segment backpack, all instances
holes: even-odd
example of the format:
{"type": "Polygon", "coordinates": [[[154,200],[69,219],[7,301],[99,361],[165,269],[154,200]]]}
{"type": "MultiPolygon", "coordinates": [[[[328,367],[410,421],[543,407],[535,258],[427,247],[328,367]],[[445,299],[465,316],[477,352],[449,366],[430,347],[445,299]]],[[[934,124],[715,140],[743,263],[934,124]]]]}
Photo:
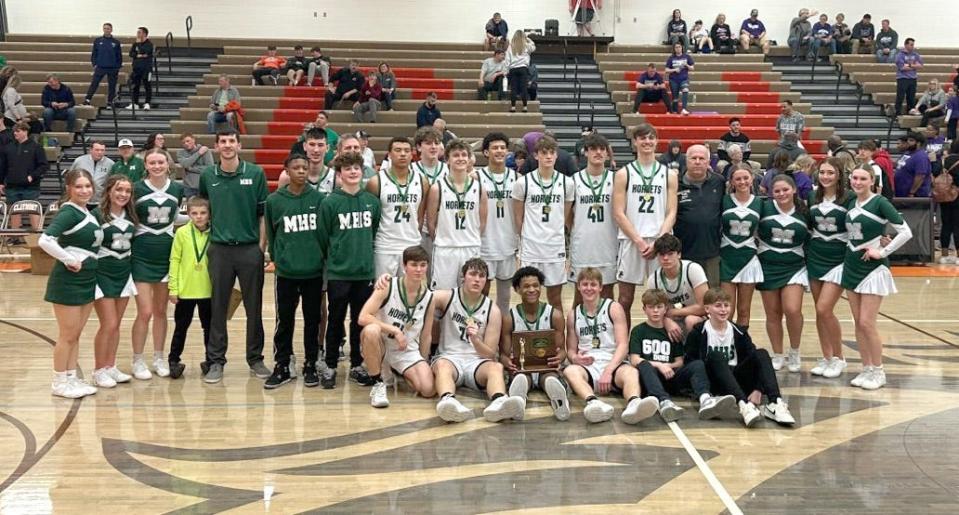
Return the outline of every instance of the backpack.
{"type": "Polygon", "coordinates": [[[959,160],[948,169],[942,172],[934,178],[932,185],[932,196],[935,201],[940,204],[954,202],[959,196],[959,188],[954,182],[951,171],[959,164],[959,160]]]}

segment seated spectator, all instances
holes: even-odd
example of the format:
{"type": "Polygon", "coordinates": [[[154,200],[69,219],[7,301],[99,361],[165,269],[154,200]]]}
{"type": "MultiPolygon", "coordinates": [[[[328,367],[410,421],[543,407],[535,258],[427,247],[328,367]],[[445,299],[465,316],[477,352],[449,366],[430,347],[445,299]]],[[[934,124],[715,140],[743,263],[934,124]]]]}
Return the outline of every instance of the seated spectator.
{"type": "Polygon", "coordinates": [[[941,89],[938,79],[931,79],[928,83],[928,90],[922,94],[915,108],[910,111],[910,114],[915,115],[922,114],[921,124],[924,127],[928,125],[931,120],[941,123],[941,119],[946,113],[946,106],[947,98],[946,93],[941,89]]]}
{"type": "Polygon", "coordinates": [[[448,145],[450,141],[458,138],[452,131],[448,130],[446,121],[441,118],[437,118],[433,123],[433,127],[437,129],[442,135],[442,143],[444,148],[448,145]]]}
{"type": "Polygon", "coordinates": [[[639,112],[641,103],[657,103],[662,102],[665,107],[667,113],[671,112],[671,106],[666,91],[666,87],[661,74],[656,71],[656,67],[654,63],[649,63],[645,72],[637,77],[636,90],[633,112],[639,112]]]}
{"type": "MultiPolygon", "coordinates": [[[[833,28],[828,22],[828,16],[825,14],[821,14],[818,22],[812,27],[812,38],[810,46],[810,53],[808,57],[811,61],[819,58],[819,52],[820,48],[824,47],[828,48],[830,54],[836,54],[836,42],[833,36],[833,28]]],[[[828,57],[823,57],[824,62],[828,60],[828,57]]]]}
{"type": "Polygon", "coordinates": [[[689,37],[690,42],[695,52],[702,53],[708,53],[712,52],[714,47],[708,31],[704,28],[702,20],[696,20],[692,29],[690,30],[689,37]]]}
{"type": "Polygon", "coordinates": [[[353,105],[353,109],[354,119],[359,122],[376,123],[376,116],[381,104],[381,99],[383,94],[382,89],[377,80],[377,76],[375,72],[369,72],[366,80],[363,84],[360,89],[359,95],[353,105]]]}
{"type": "MultiPolygon", "coordinates": [[[[24,122],[19,122],[13,126],[13,141],[0,149],[0,194],[4,194],[9,205],[22,200],[38,200],[40,196],[40,189],[42,178],[48,167],[46,156],[42,146],[29,137],[30,126],[24,122]]],[[[30,215],[30,223],[33,230],[38,232],[41,228],[41,217],[37,215],[30,215]]],[[[21,215],[11,215],[9,219],[10,228],[19,229],[21,221],[21,215]]]]}
{"type": "Polygon", "coordinates": [[[862,20],[854,25],[851,32],[852,54],[858,54],[861,52],[871,54],[876,51],[875,44],[876,31],[874,26],[871,22],[871,15],[867,13],[863,15],[862,20]]]}
{"type": "Polygon", "coordinates": [[[507,43],[507,39],[509,34],[507,21],[502,18],[500,13],[496,12],[487,22],[485,26],[485,31],[484,50],[494,49],[499,50],[505,50],[507,43]]]}
{"type": "Polygon", "coordinates": [[[146,177],[145,163],[140,157],[136,156],[133,143],[130,139],[121,139],[118,143],[117,148],[120,159],[116,161],[110,170],[110,175],[119,174],[126,176],[134,184],[146,177]]]}
{"type": "Polygon", "coordinates": [[[781,154],[786,156],[787,159],[785,165],[786,167],[793,162],[801,155],[807,153],[799,144],[799,137],[797,133],[793,132],[787,132],[777,144],[770,152],[766,164],[767,168],[775,167],[781,171],[785,170],[785,167],[777,167],[775,165],[777,156],[781,154]]]}
{"type": "Polygon", "coordinates": [[[369,146],[369,133],[364,130],[360,130],[355,133],[355,136],[360,143],[360,153],[363,158],[364,164],[364,169],[376,169],[375,156],[373,150],[369,146]]]}
{"type": "Polygon", "coordinates": [[[309,59],[304,55],[304,51],[302,45],[296,45],[294,48],[294,55],[287,59],[285,69],[289,86],[297,86],[303,78],[309,64],[309,59]]]}
{"type": "Polygon", "coordinates": [[[326,133],[328,145],[328,149],[323,161],[328,164],[335,157],[340,138],[338,134],[328,126],[328,113],[321,109],[316,116],[314,122],[305,124],[303,131],[296,142],[291,147],[288,156],[296,154],[303,155],[307,155],[303,145],[306,133],[311,129],[316,128],[322,129],[326,133]]]}
{"type": "Polygon", "coordinates": [[[686,157],[682,150],[681,142],[678,140],[671,140],[667,148],[666,152],[663,153],[656,159],[662,164],[669,168],[676,170],[681,177],[686,171],[686,157]]]}
{"type": "Polygon", "coordinates": [[[385,62],[381,62],[378,67],[377,75],[377,79],[383,91],[382,101],[384,109],[388,111],[393,109],[392,104],[395,98],[395,92],[397,83],[395,74],[392,72],[389,64],[385,62]]]}
{"type": "Polygon", "coordinates": [[[761,181],[763,177],[759,172],[759,167],[757,163],[743,159],[743,152],[739,146],[734,146],[729,149],[729,162],[720,169],[723,176],[728,182],[733,171],[740,169],[749,169],[754,178],[752,192],[758,194],[761,181]]]}
{"type": "Polygon", "coordinates": [[[737,117],[733,117],[729,119],[729,131],[720,138],[717,154],[721,168],[726,163],[730,162],[730,156],[729,152],[734,146],[741,150],[743,160],[749,160],[751,153],[750,138],[741,131],[741,120],[737,117]]]}
{"type": "Polygon", "coordinates": [[[18,91],[21,85],[21,79],[18,74],[11,77],[2,91],[2,98],[4,110],[4,123],[6,127],[12,127],[18,122],[22,121],[28,125],[30,134],[35,134],[40,135],[43,131],[43,124],[28,112],[24,104],[22,97],[18,91]]]}
{"type": "Polygon", "coordinates": [[[668,77],[672,100],[672,112],[681,114],[685,116],[689,114],[688,108],[689,82],[689,71],[693,70],[695,62],[684,50],[683,46],[679,43],[673,44],[673,53],[666,59],[666,72],[668,77]]]}
{"type": "Polygon", "coordinates": [[[724,54],[735,54],[735,40],[731,28],[726,22],[726,16],[721,13],[716,16],[715,21],[710,30],[710,39],[715,46],[715,50],[719,53],[724,54]]]}
{"type": "Polygon", "coordinates": [[[895,63],[898,50],[898,33],[890,27],[890,21],[884,18],[881,22],[881,29],[876,38],[876,54],[877,62],[882,63],[895,63]]]}
{"type": "Polygon", "coordinates": [[[324,56],[320,47],[313,47],[311,50],[311,56],[308,61],[307,66],[307,86],[313,86],[316,73],[319,69],[324,86],[329,83],[329,75],[331,60],[330,56],[324,56]]]}
{"type": "Polygon", "coordinates": [[[205,168],[214,164],[213,152],[206,145],[198,145],[194,136],[189,133],[184,133],[181,137],[181,149],[177,149],[177,163],[184,169],[183,182],[183,194],[186,199],[199,194],[199,179],[201,174],[205,168]]]}
{"type": "Polygon", "coordinates": [[[56,74],[47,74],[47,83],[42,90],[41,103],[44,109],[43,114],[44,127],[46,131],[52,131],[52,121],[57,120],[65,120],[68,132],[74,132],[76,128],[76,120],[75,99],[72,90],[60,81],[56,74]]]}
{"type": "Polygon", "coordinates": [[[802,136],[805,120],[802,114],[794,110],[792,101],[787,99],[783,101],[781,108],[781,114],[778,118],[776,124],[776,129],[779,134],[781,141],[786,134],[791,132],[797,134],[797,138],[802,136]]]}
{"type": "Polygon", "coordinates": [[[350,100],[355,102],[359,95],[365,81],[363,75],[358,69],[358,61],[351,59],[348,66],[340,69],[330,77],[330,81],[327,85],[327,92],[325,96],[324,107],[328,110],[333,110],[337,102],[344,100],[350,100]]]}
{"type": "Polygon", "coordinates": [[[235,113],[227,111],[226,107],[232,100],[240,104],[240,95],[238,90],[230,84],[229,78],[225,75],[220,75],[218,79],[218,87],[211,96],[210,107],[210,111],[207,116],[207,129],[208,133],[213,134],[217,133],[216,125],[222,123],[228,123],[232,126],[235,126],[235,113]]]}
{"type": "Polygon", "coordinates": [[[792,19],[790,23],[790,29],[787,41],[791,50],[792,61],[797,62],[802,54],[802,48],[805,47],[809,48],[811,44],[812,34],[812,28],[808,19],[817,13],[811,11],[807,8],[803,8],[798,11],[798,16],[792,19]]]}
{"type": "Polygon", "coordinates": [[[146,155],[156,150],[162,152],[166,156],[172,172],[172,166],[175,162],[171,153],[165,148],[165,136],[161,133],[151,133],[148,137],[140,152],[136,155],[142,159],[145,160],[146,155]]]}
{"type": "Polygon", "coordinates": [[[252,75],[254,84],[265,85],[263,81],[263,77],[269,76],[275,86],[278,82],[278,78],[282,69],[286,66],[286,59],[281,56],[277,56],[277,50],[275,46],[269,46],[266,54],[253,64],[253,68],[252,75]]]}
{"type": "Polygon", "coordinates": [[[751,46],[757,46],[761,48],[764,55],[769,53],[769,43],[765,26],[758,18],[758,9],[752,9],[749,17],[742,22],[740,30],[740,41],[743,51],[748,52],[751,46]]]}
{"type": "Polygon", "coordinates": [[[89,153],[79,156],[74,160],[69,169],[83,169],[92,175],[95,192],[89,204],[97,204],[102,196],[104,186],[114,164],[113,160],[106,156],[106,146],[102,141],[94,140],[90,143],[89,153]]]}
{"type": "Polygon", "coordinates": [[[853,151],[849,149],[839,134],[832,134],[827,139],[828,156],[835,157],[841,161],[843,165],[842,173],[846,176],[854,169],[856,162],[856,156],[853,151]]]}
{"type": "Polygon", "coordinates": [[[478,82],[478,100],[489,100],[491,94],[495,92],[498,100],[504,100],[506,97],[504,82],[508,72],[508,65],[505,60],[505,51],[501,49],[496,49],[493,56],[484,60],[481,69],[478,82]]]}
{"type": "Polygon", "coordinates": [[[851,51],[851,31],[848,25],[844,22],[845,18],[844,13],[838,13],[835,17],[836,20],[832,27],[833,29],[833,38],[836,43],[836,52],[840,54],[849,54],[851,51]]]}
{"type": "Polygon", "coordinates": [[[417,110],[416,121],[417,129],[426,126],[432,126],[435,120],[443,115],[437,104],[437,94],[431,91],[427,93],[425,101],[417,110]]]}
{"type": "Polygon", "coordinates": [[[908,197],[925,198],[930,196],[931,190],[931,165],[925,150],[927,139],[922,133],[911,131],[906,135],[905,146],[895,171],[895,197],[908,197]]]}
{"type": "Polygon", "coordinates": [[[672,13],[672,18],[667,24],[667,44],[672,46],[678,43],[681,44],[684,51],[689,47],[689,40],[687,35],[688,29],[687,23],[682,18],[680,9],[674,9],[672,13]]]}

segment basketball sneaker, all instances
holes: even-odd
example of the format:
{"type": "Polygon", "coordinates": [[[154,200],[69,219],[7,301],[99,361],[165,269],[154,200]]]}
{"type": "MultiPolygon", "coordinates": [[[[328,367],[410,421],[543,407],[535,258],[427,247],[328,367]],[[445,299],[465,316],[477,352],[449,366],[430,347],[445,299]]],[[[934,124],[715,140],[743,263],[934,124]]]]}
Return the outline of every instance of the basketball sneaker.
{"type": "Polygon", "coordinates": [[[862,381],[861,386],[864,390],[876,390],[886,385],[886,379],[883,367],[873,367],[869,375],[862,381]]]}
{"type": "Polygon", "coordinates": [[[118,383],[110,376],[108,368],[102,368],[94,371],[93,376],[93,380],[94,384],[98,387],[109,388],[114,388],[118,383]]]}
{"type": "Polygon", "coordinates": [[[816,364],[810,371],[811,374],[815,376],[822,376],[825,370],[826,370],[830,361],[825,358],[818,358],[816,364]]]}
{"type": "Polygon", "coordinates": [[[789,372],[793,373],[797,373],[801,371],[801,358],[799,349],[789,349],[787,356],[787,368],[789,372]]]}
{"type": "Polygon", "coordinates": [[[614,411],[612,406],[598,399],[594,399],[586,403],[583,413],[588,422],[595,423],[603,422],[611,419],[614,411]]]}
{"type": "Polygon", "coordinates": [[[321,372],[321,385],[323,389],[334,389],[336,382],[336,370],[325,366],[321,372]]]}
{"type": "Polygon", "coordinates": [[[365,368],[361,365],[350,368],[349,379],[363,386],[371,386],[376,383],[369,375],[365,368]]]}
{"type": "Polygon", "coordinates": [[[868,365],[863,367],[862,372],[855,377],[850,381],[850,384],[855,387],[861,387],[866,378],[871,374],[873,367],[874,366],[868,365]]]}
{"type": "Polygon", "coordinates": [[[381,381],[373,385],[370,394],[371,406],[375,408],[384,408],[389,407],[389,402],[387,394],[387,386],[381,381]]]}
{"type": "Polygon", "coordinates": [[[436,406],[437,415],[446,422],[462,422],[468,419],[472,416],[472,411],[464,406],[453,396],[448,395],[439,400],[436,406]]]}
{"type": "Polygon", "coordinates": [[[315,364],[311,363],[308,363],[304,365],[302,373],[304,382],[304,386],[309,387],[315,387],[319,385],[320,381],[318,373],[315,364]]]}
{"type": "Polygon", "coordinates": [[[730,395],[723,396],[711,396],[706,399],[700,404],[700,408],[698,412],[700,420],[705,420],[726,417],[732,417],[737,413],[735,396],[730,395]]]}
{"type": "Polygon", "coordinates": [[[524,412],[525,404],[521,398],[502,395],[491,402],[483,411],[484,418],[489,422],[498,422],[503,420],[512,419],[522,420],[524,412]]]}
{"type": "Polygon", "coordinates": [[[168,377],[170,374],[170,370],[167,361],[161,356],[159,356],[154,358],[153,367],[156,373],[160,377],[168,377]]]}
{"type": "Polygon", "coordinates": [[[659,413],[665,422],[669,423],[677,420],[682,416],[683,409],[675,404],[672,400],[667,399],[660,402],[659,407],[659,413]]]}
{"type": "Polygon", "coordinates": [[[290,376],[288,364],[276,364],[274,370],[270,376],[264,383],[264,389],[275,389],[293,380],[291,376],[290,376]]]}
{"type": "Polygon", "coordinates": [[[762,406],[762,414],[767,418],[772,420],[781,425],[795,425],[795,420],[789,411],[788,405],[784,399],[780,398],[774,403],[768,403],[762,406]]]}
{"type": "Polygon", "coordinates": [[[508,391],[509,396],[514,396],[526,398],[529,390],[529,377],[525,374],[516,374],[510,384],[508,391]]]}
{"type": "Polygon", "coordinates": [[[124,383],[129,382],[133,377],[121,371],[115,366],[111,366],[106,369],[110,376],[117,383],[124,383]]]}
{"type": "Polygon", "coordinates": [[[262,360],[261,360],[254,363],[249,366],[250,374],[260,379],[264,380],[270,377],[271,373],[262,360]]]}
{"type": "Polygon", "coordinates": [[[847,367],[847,363],[844,359],[837,357],[832,357],[829,362],[825,370],[823,371],[822,376],[826,378],[837,378],[844,372],[847,367]]]}
{"type": "Polygon", "coordinates": [[[636,398],[629,402],[621,415],[621,421],[631,425],[636,424],[650,417],[658,411],[659,407],[659,401],[653,397],[647,397],[642,399],[636,398]]]}
{"type": "Polygon", "coordinates": [[[775,371],[778,371],[782,369],[785,362],[784,355],[780,354],[773,353],[771,359],[772,365],[775,371]]]}
{"type": "Polygon", "coordinates": [[[553,376],[548,376],[544,382],[544,386],[556,418],[561,421],[567,421],[570,417],[570,405],[566,388],[560,380],[553,376]]]}
{"type": "Polygon", "coordinates": [[[210,384],[214,384],[220,382],[223,378],[223,365],[219,363],[211,363],[207,371],[204,375],[204,382],[210,384]]]}
{"type": "Polygon", "coordinates": [[[744,402],[739,403],[739,411],[744,423],[746,427],[754,427],[761,417],[760,411],[750,402],[744,402]]]}
{"type": "Polygon", "coordinates": [[[171,379],[179,379],[183,374],[185,370],[186,366],[181,362],[175,362],[169,363],[169,367],[170,375],[171,379]]]}
{"type": "Polygon", "coordinates": [[[134,360],[132,364],[132,369],[133,375],[136,379],[141,380],[148,380],[152,379],[152,373],[151,373],[142,357],[134,360]]]}

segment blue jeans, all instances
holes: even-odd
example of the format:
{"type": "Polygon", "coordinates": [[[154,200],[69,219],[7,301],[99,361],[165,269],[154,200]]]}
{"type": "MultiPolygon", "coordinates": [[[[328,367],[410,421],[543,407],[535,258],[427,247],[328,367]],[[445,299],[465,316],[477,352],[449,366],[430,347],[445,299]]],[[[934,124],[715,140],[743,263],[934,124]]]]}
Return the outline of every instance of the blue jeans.
{"type": "Polygon", "coordinates": [[[65,120],[67,125],[67,132],[74,132],[75,128],[76,116],[75,108],[71,107],[64,109],[55,109],[48,107],[43,110],[42,116],[44,123],[44,129],[47,131],[52,131],[52,122],[55,120],[65,120]]]}
{"type": "Polygon", "coordinates": [[[681,104],[681,109],[687,109],[688,100],[689,82],[687,81],[675,81],[670,78],[669,83],[672,96],[672,111],[676,113],[680,112],[680,102],[681,104]]]}
{"type": "Polygon", "coordinates": [[[218,111],[209,111],[207,118],[208,127],[207,128],[209,134],[216,134],[216,125],[222,123],[228,122],[233,123],[233,113],[222,113],[218,111]]]}
{"type": "Polygon", "coordinates": [[[833,38],[827,42],[825,40],[817,38],[813,38],[810,43],[809,58],[818,58],[819,49],[824,46],[828,46],[830,50],[830,54],[835,54],[837,49],[836,42],[833,38]]]}
{"type": "Polygon", "coordinates": [[[884,55],[881,50],[877,50],[876,54],[877,62],[880,63],[895,63],[898,50],[896,49],[891,49],[889,55],[884,55]]]}

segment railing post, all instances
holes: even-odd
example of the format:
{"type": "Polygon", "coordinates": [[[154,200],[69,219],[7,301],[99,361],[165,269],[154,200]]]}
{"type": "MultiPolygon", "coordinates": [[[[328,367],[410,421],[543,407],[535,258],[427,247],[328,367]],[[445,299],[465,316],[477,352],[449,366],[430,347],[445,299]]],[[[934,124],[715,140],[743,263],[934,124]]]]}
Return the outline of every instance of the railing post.
{"type": "Polygon", "coordinates": [[[188,15],[185,20],[185,24],[186,32],[188,47],[188,55],[192,56],[192,50],[191,31],[193,27],[193,20],[191,15],[188,15]]]}
{"type": "Polygon", "coordinates": [[[836,87],[835,101],[838,105],[839,99],[839,92],[843,74],[843,66],[841,62],[837,61],[836,63],[838,76],[837,78],[836,87]]]}
{"type": "Polygon", "coordinates": [[[168,32],[165,37],[165,41],[167,53],[168,65],[168,73],[172,76],[172,49],[174,37],[172,32],[168,32]]]}
{"type": "Polygon", "coordinates": [[[857,99],[856,112],[855,125],[858,127],[861,105],[864,92],[863,86],[859,83],[856,83],[857,91],[857,99]]]}

